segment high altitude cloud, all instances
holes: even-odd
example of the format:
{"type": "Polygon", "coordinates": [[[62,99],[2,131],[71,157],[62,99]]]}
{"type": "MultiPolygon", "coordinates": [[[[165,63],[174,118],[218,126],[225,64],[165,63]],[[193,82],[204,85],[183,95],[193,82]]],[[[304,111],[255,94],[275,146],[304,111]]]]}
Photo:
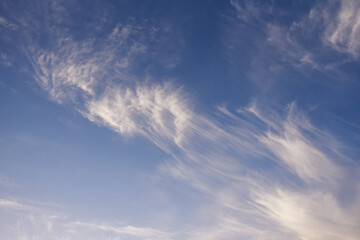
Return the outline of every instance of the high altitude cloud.
{"type": "MultiPolygon", "coordinates": [[[[341,52],[348,53],[352,55],[357,58],[360,53],[360,45],[359,41],[360,35],[360,2],[355,0],[344,0],[340,2],[341,6],[337,13],[336,18],[332,18],[329,16],[326,23],[327,27],[325,34],[325,42],[335,49],[341,52]]],[[[325,11],[324,14],[328,14],[325,11]]]]}
{"type": "Polygon", "coordinates": [[[156,240],[154,239],[168,240],[175,239],[171,236],[175,233],[170,233],[151,228],[146,228],[132,226],[119,223],[89,222],[85,222],[77,220],[58,211],[49,208],[39,203],[26,203],[13,199],[0,199],[0,219],[2,223],[0,227],[1,231],[0,236],[7,239],[49,239],[53,240],[60,239],[121,239],[147,239],[156,240]]]}
{"type": "MultiPolygon", "coordinates": [[[[131,239],[298,239],[306,240],[339,239],[353,240],[359,238],[360,221],[358,217],[360,213],[359,179],[355,177],[348,183],[349,168],[357,167],[357,163],[348,160],[343,153],[342,145],[327,132],[313,125],[306,115],[297,109],[294,102],[285,109],[269,109],[259,104],[254,104],[236,111],[219,106],[214,114],[205,115],[195,111],[184,89],[169,82],[159,83],[147,75],[139,76],[134,73],[135,66],[140,59],[147,58],[152,48],[151,36],[155,34],[150,26],[145,27],[134,24],[117,24],[99,43],[91,38],[79,39],[51,27],[45,31],[50,41],[49,48],[41,47],[32,36],[32,31],[23,26],[17,25],[18,30],[24,27],[29,46],[25,54],[34,69],[33,76],[54,101],[71,106],[92,122],[128,136],[139,134],[151,141],[171,157],[158,167],[160,177],[168,181],[180,182],[207,199],[198,211],[207,224],[189,223],[190,227],[178,229],[174,232],[146,227],[137,227],[71,220],[46,213],[11,200],[1,200],[0,205],[15,223],[12,229],[18,233],[7,231],[8,236],[15,238],[28,237],[47,239],[50,235],[55,239],[66,238],[70,239],[87,238],[94,231],[98,238],[120,239],[125,236],[131,239]],[[350,185],[347,191],[356,193],[345,203],[341,197],[341,188],[345,183],[350,185]]],[[[336,30],[331,34],[332,44],[346,43],[349,47],[354,39],[341,30],[336,30]]],[[[251,3],[244,8],[232,1],[238,12],[246,20],[260,15],[251,3]]],[[[356,32],[356,27],[352,21],[347,25],[356,32]]]]}
{"type": "Polygon", "coordinates": [[[223,37],[230,61],[236,68],[242,69],[253,82],[266,89],[270,87],[272,83],[279,81],[283,73],[295,70],[308,77],[309,73],[320,72],[333,81],[339,81],[339,79],[353,79],[347,72],[342,71],[343,65],[358,58],[359,52],[358,36],[359,32],[359,6],[358,1],[347,0],[341,1],[322,1],[312,4],[308,2],[292,2],[300,8],[296,10],[281,11],[281,3],[276,2],[252,1],[240,1],[232,0],[231,3],[237,14],[237,19],[229,21],[230,26],[223,37]],[[288,14],[296,16],[289,21],[288,14]],[[329,55],[337,55],[336,59],[329,57],[329,55]],[[243,56],[240,60],[236,56],[243,56]],[[243,39],[239,41],[233,39],[243,39]],[[245,57],[249,61],[244,61],[245,57]],[[252,34],[244,34],[249,32],[252,34]]]}

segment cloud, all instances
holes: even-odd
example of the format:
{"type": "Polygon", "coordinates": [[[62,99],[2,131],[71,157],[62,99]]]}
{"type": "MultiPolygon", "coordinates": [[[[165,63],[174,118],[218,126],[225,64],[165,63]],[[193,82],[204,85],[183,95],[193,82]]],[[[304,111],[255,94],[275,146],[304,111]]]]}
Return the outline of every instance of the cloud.
{"type": "Polygon", "coordinates": [[[18,203],[18,202],[6,199],[0,199],[0,206],[3,208],[12,208],[14,207],[20,209],[18,208],[22,208],[23,205],[18,203]]]}
{"type": "Polygon", "coordinates": [[[334,181],[340,174],[339,169],[330,158],[314,145],[314,138],[309,139],[302,134],[300,129],[305,130],[312,131],[312,126],[299,126],[295,119],[290,118],[283,123],[280,134],[273,134],[270,130],[265,137],[260,137],[260,141],[265,144],[270,151],[276,156],[276,158],[286,165],[289,169],[305,181],[311,182],[314,181],[334,181]]]}
{"type": "MultiPolygon", "coordinates": [[[[360,44],[358,40],[360,37],[360,5],[359,1],[353,0],[345,0],[343,1],[339,1],[340,5],[340,9],[338,10],[335,18],[328,17],[326,24],[326,28],[324,38],[325,43],[333,48],[338,51],[350,54],[356,58],[359,56],[360,50],[360,44]]],[[[330,10],[325,8],[325,14],[329,14],[330,10]]]]}
{"type": "Polygon", "coordinates": [[[12,66],[12,63],[6,54],[2,53],[0,53],[0,63],[5,66],[10,67],[12,66]]]}
{"type": "Polygon", "coordinates": [[[236,9],[237,13],[237,17],[242,20],[247,21],[259,20],[261,15],[265,8],[266,9],[268,10],[268,5],[266,4],[261,4],[257,1],[244,1],[230,0],[230,4],[236,9]]]}
{"type": "Polygon", "coordinates": [[[125,235],[132,236],[143,239],[170,239],[172,234],[166,233],[156,229],[150,228],[143,228],[131,226],[114,226],[107,224],[99,224],[89,223],[79,222],[75,222],[74,224],[80,227],[84,227],[90,229],[92,229],[98,231],[109,232],[121,235],[125,235]]]}
{"type": "Polygon", "coordinates": [[[360,234],[356,217],[359,212],[359,199],[357,199],[345,208],[340,205],[336,198],[329,192],[312,191],[294,192],[293,191],[277,189],[275,192],[268,194],[261,192],[256,201],[267,215],[285,227],[296,233],[299,239],[312,239],[316,240],[321,239],[357,239],[360,234]]]}
{"type": "Polygon", "coordinates": [[[82,8],[79,2],[61,1],[53,1],[32,6],[20,14],[16,11],[22,11],[11,3],[4,4],[3,8],[8,12],[6,19],[1,16],[0,24],[5,25],[10,22],[16,22],[17,29],[4,29],[5,34],[0,38],[20,52],[19,56],[12,58],[9,53],[1,53],[0,57],[4,65],[17,64],[25,65],[20,59],[25,56],[30,66],[24,67],[38,82],[49,95],[52,100],[60,103],[68,99],[72,102],[80,101],[84,98],[92,98],[101,94],[101,86],[116,82],[123,82],[134,87],[136,81],[147,78],[148,74],[155,69],[160,74],[177,65],[182,44],[182,37],[173,25],[169,22],[151,22],[141,17],[137,18],[129,17],[124,19],[119,17],[108,7],[104,6],[88,14],[95,14],[99,20],[86,22],[80,27],[85,30],[80,37],[78,31],[71,31],[78,28],[78,21],[73,21],[69,19],[76,19],[82,8]]]}
{"type": "MultiPolygon", "coordinates": [[[[308,46],[314,46],[307,43],[314,40],[310,36],[317,36],[319,30],[315,27],[311,27],[306,20],[308,17],[304,10],[288,13],[298,17],[293,22],[285,20],[287,17],[276,2],[244,1],[238,1],[232,0],[230,2],[236,11],[237,19],[229,18],[223,39],[223,44],[227,52],[227,56],[232,67],[241,74],[245,74],[250,81],[257,84],[257,88],[262,88],[267,89],[275,83],[280,81],[283,74],[290,69],[297,71],[306,75],[310,70],[323,71],[323,66],[319,62],[317,53],[308,46]],[[301,30],[306,28],[306,31],[301,30]]],[[[290,8],[289,11],[294,11],[290,8]]]]}
{"type": "Polygon", "coordinates": [[[153,228],[146,228],[138,227],[116,223],[92,222],[87,222],[76,220],[57,210],[54,210],[42,204],[34,204],[12,199],[0,199],[0,219],[2,223],[0,229],[0,237],[4,239],[85,239],[124,239],[124,237],[127,239],[158,239],[167,240],[176,239],[171,236],[175,233],[164,232],[153,228]]]}
{"type": "MultiPolygon", "coordinates": [[[[120,239],[126,237],[132,239],[235,239],[329,239],[333,238],[354,239],[359,235],[360,223],[358,217],[359,179],[347,179],[348,168],[359,166],[351,161],[344,167],[344,156],[341,145],[327,132],[313,125],[307,117],[292,104],[285,110],[253,104],[235,111],[220,105],[215,114],[199,114],[184,89],[172,83],[155,80],[147,74],[136,74],[143,59],[151,58],[149,52],[159,50],[152,38],[159,30],[131,22],[117,24],[97,42],[92,36],[79,40],[59,27],[46,29],[49,41],[49,48],[40,47],[36,39],[30,37],[26,54],[34,70],[33,75],[37,82],[49,95],[52,100],[71,106],[92,122],[126,136],[139,135],[144,136],[169,155],[168,160],[159,166],[159,179],[188,186],[199,196],[204,198],[195,210],[199,219],[190,219],[190,223],[178,225],[176,233],[149,227],[137,227],[121,224],[78,221],[67,216],[42,209],[34,209],[25,204],[7,199],[0,201],[0,206],[7,210],[2,212],[1,221],[6,223],[0,232],[7,239],[33,238],[40,239],[78,239],[120,239]],[[347,184],[346,192],[356,192],[347,205],[342,199],[340,188],[347,184]]],[[[284,43],[283,53],[297,44],[281,27],[266,24],[264,31],[278,44],[284,43]]],[[[313,62],[312,56],[300,50],[293,50],[287,57],[308,63],[313,62]]],[[[243,15],[245,20],[259,16],[256,9],[249,3],[246,7],[251,13],[243,15]]],[[[61,20],[61,13],[54,16],[61,20]]],[[[58,13],[63,8],[56,7],[58,13]]],[[[234,5],[239,10],[241,6],[234,5]]]]}
{"type": "MultiPolygon", "coordinates": [[[[348,206],[341,206],[336,186],[343,181],[344,169],[336,163],[342,161],[337,153],[341,151],[340,146],[328,141],[332,138],[325,138],[328,134],[313,126],[307,118],[296,110],[295,105],[291,104],[285,117],[279,116],[276,111],[270,110],[264,115],[260,107],[253,105],[234,113],[223,107],[219,107],[221,125],[212,117],[199,114],[192,110],[183,90],[169,83],[160,84],[137,82],[134,88],[124,83],[105,82],[105,89],[98,94],[95,86],[91,93],[66,78],[58,80],[54,78],[60,95],[73,99],[62,89],[67,89],[69,83],[83,98],[83,105],[78,106],[85,117],[99,125],[107,127],[123,135],[139,134],[146,137],[172,157],[159,167],[159,174],[166,179],[172,178],[187,185],[208,198],[212,202],[203,205],[199,215],[208,217],[207,223],[201,227],[193,226],[188,230],[182,229],[178,231],[186,235],[183,239],[232,239],[236,237],[246,237],[252,239],[285,239],[290,236],[294,239],[337,237],[347,232],[347,239],[354,239],[360,223],[356,220],[355,212],[350,211],[348,206]],[[304,214],[298,212],[300,202],[293,201],[297,196],[301,196],[303,202],[309,203],[302,206],[304,214]],[[316,234],[308,230],[307,222],[315,224],[319,228],[316,234]],[[327,209],[311,214],[318,205],[327,209]],[[344,222],[345,213],[351,214],[344,222]],[[331,233],[326,229],[331,226],[331,233]],[[331,224],[326,223],[331,220],[331,224]]],[[[80,235],[79,228],[86,228],[86,232],[96,231],[94,236],[102,237],[104,232],[127,235],[141,238],[172,239],[162,230],[152,230],[152,228],[141,228],[77,222],[71,229],[80,235]]],[[[70,240],[73,235],[66,235],[70,240]]]]}
{"type": "MultiPolygon", "coordinates": [[[[53,48],[49,51],[36,48],[30,53],[29,57],[35,70],[35,77],[44,89],[48,91],[52,99],[59,102],[69,98],[76,101],[77,97],[95,97],[94,89],[103,81],[111,82],[114,78],[108,73],[110,72],[116,75],[118,80],[129,81],[132,77],[129,71],[133,58],[138,54],[146,51],[142,43],[138,42],[133,42],[130,38],[129,33],[121,35],[112,32],[106,40],[99,46],[95,46],[94,41],[90,40],[80,43],[74,41],[68,37],[58,39],[54,44],[53,48]],[[114,40],[114,35],[118,36],[114,40]]],[[[131,32],[131,26],[123,26],[121,31],[126,32],[131,32]]],[[[116,26],[115,31],[119,31],[119,26],[116,26]]]]}
{"type": "MultiPolygon", "coordinates": [[[[287,116],[284,119],[272,111],[264,115],[261,110],[253,105],[246,109],[239,110],[237,114],[232,113],[222,107],[218,109],[233,121],[231,130],[225,130],[216,125],[196,125],[202,129],[197,131],[210,133],[208,139],[206,134],[187,139],[188,143],[182,147],[184,158],[174,162],[168,162],[160,170],[191,186],[207,196],[215,202],[205,206],[210,215],[205,219],[211,219],[205,229],[194,230],[191,234],[197,239],[232,239],[236,237],[245,237],[251,239],[312,239],[335,238],[342,236],[346,239],[355,239],[359,234],[357,230],[360,223],[356,218],[358,210],[354,211],[354,206],[358,206],[359,198],[355,197],[348,206],[341,202],[341,195],[336,189],[346,183],[345,169],[337,164],[345,160],[338,153],[341,149],[341,145],[333,141],[329,134],[314,127],[303,114],[297,111],[294,104],[290,104],[287,116]],[[315,231],[309,230],[312,223],[317,226],[315,231]],[[203,142],[206,148],[199,148],[198,142],[203,142]],[[263,124],[250,124],[256,122],[263,124]],[[197,147],[191,148],[191,144],[197,147]]],[[[356,186],[359,182],[357,178],[351,180],[356,186]]],[[[358,188],[354,187],[351,191],[358,192],[358,188]]],[[[223,118],[222,127],[226,125],[223,118]]]]}
{"type": "Polygon", "coordinates": [[[188,109],[182,98],[181,89],[175,89],[168,83],[164,85],[146,86],[138,85],[134,91],[128,88],[119,86],[109,87],[105,90],[104,94],[97,99],[89,101],[86,105],[86,112],[82,113],[89,119],[101,125],[107,126],[119,133],[126,135],[140,134],[149,137],[156,143],[164,147],[166,142],[180,142],[183,136],[183,132],[188,124],[188,120],[191,113],[188,109]]]}
{"type": "Polygon", "coordinates": [[[348,0],[344,1],[325,1],[313,4],[303,2],[289,1],[290,6],[286,11],[295,17],[291,21],[283,11],[283,7],[276,2],[269,2],[262,4],[256,1],[230,1],[236,12],[237,19],[230,18],[223,38],[224,46],[227,50],[228,60],[234,70],[246,75],[252,82],[257,83],[257,88],[269,89],[276,83],[281,82],[282,76],[289,74],[293,76],[295,71],[310,81],[328,84],[330,80],[334,82],[352,79],[357,80],[348,72],[343,70],[345,65],[353,63],[357,58],[359,50],[358,43],[358,11],[359,5],[357,1],[348,0]],[[327,81],[315,80],[311,77],[311,73],[321,73],[327,81]]]}
{"type": "Polygon", "coordinates": [[[0,16],[0,25],[6,28],[14,30],[18,27],[15,25],[15,24],[8,21],[4,18],[0,16]]]}

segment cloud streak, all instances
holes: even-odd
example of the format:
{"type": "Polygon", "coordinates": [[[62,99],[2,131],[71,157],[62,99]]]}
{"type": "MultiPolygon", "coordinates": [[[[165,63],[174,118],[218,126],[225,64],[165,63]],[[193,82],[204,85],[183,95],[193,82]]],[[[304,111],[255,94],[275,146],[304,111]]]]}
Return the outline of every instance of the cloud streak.
{"type": "Polygon", "coordinates": [[[341,6],[339,10],[335,19],[328,19],[327,26],[324,38],[326,43],[336,50],[342,52],[347,53],[351,55],[356,58],[359,56],[360,50],[360,44],[358,40],[360,37],[360,5],[358,1],[352,0],[339,1],[341,6]]]}
{"type": "MultiPolygon", "coordinates": [[[[143,40],[157,34],[153,27],[132,24],[118,24],[99,42],[89,38],[78,40],[55,27],[47,29],[50,41],[50,49],[42,47],[30,36],[26,54],[34,70],[33,75],[37,82],[49,95],[52,100],[69,105],[77,110],[88,120],[126,136],[139,135],[144,136],[169,155],[169,159],[158,167],[160,179],[185,184],[206,199],[197,210],[200,217],[207,220],[202,224],[191,223],[185,228],[183,224],[174,232],[147,227],[138,227],[86,221],[76,221],[68,217],[33,208],[25,204],[6,199],[0,200],[0,207],[7,210],[1,216],[3,223],[8,217],[8,229],[2,233],[8,239],[34,238],[47,240],[50,235],[55,239],[120,239],[125,236],[134,239],[281,239],[359,239],[360,222],[358,218],[360,202],[359,178],[352,178],[348,191],[356,193],[348,203],[342,202],[340,189],[349,180],[346,176],[350,167],[358,167],[357,162],[349,162],[346,167],[342,147],[330,134],[313,125],[303,112],[297,110],[295,103],[290,104],[286,110],[265,108],[259,103],[235,111],[220,105],[214,114],[199,114],[185,91],[171,82],[160,83],[147,74],[140,76],[135,73],[140,59],[148,58],[154,43],[143,40]]],[[[344,43],[350,44],[352,37],[336,29],[331,36],[334,44],[344,43]],[[349,40],[343,40],[345,35],[349,40]]],[[[252,10],[243,19],[259,16],[252,5],[248,5],[252,10]]],[[[352,22],[341,26],[357,28],[352,22]]],[[[308,62],[311,57],[300,56],[308,62]]],[[[55,14],[56,19],[61,18],[61,14],[55,14]]],[[[239,12],[240,6],[235,4],[239,12]]]]}
{"type": "Polygon", "coordinates": [[[0,209],[1,213],[0,220],[2,221],[0,237],[6,239],[84,239],[125,239],[156,239],[167,240],[176,239],[172,237],[173,233],[164,232],[153,228],[145,228],[126,225],[119,223],[89,222],[79,221],[56,210],[54,210],[40,204],[34,204],[22,202],[12,199],[0,199],[0,209]]]}
{"type": "MultiPolygon", "coordinates": [[[[337,154],[340,146],[332,143],[328,137],[332,150],[327,146],[324,137],[329,135],[311,125],[304,115],[297,112],[292,104],[285,120],[273,114],[273,117],[265,117],[253,106],[245,110],[239,110],[240,116],[234,115],[222,108],[221,110],[237,122],[229,132],[216,127],[203,126],[202,131],[214,131],[213,136],[220,136],[220,141],[214,137],[207,139],[205,135],[190,140],[193,145],[199,142],[206,142],[208,152],[199,154],[198,148],[189,148],[183,149],[187,158],[181,163],[169,163],[164,171],[183,181],[208,196],[215,202],[208,207],[217,218],[208,228],[217,230],[210,231],[213,235],[209,239],[231,239],[235,237],[247,237],[251,239],[286,239],[290,237],[294,239],[311,239],[336,238],[340,236],[344,239],[355,239],[359,234],[357,230],[359,222],[356,218],[358,210],[353,211],[359,203],[359,198],[355,197],[349,205],[343,205],[338,189],[346,182],[346,178],[343,174],[346,169],[336,163],[342,161],[341,156],[337,154]],[[258,126],[254,125],[250,128],[245,124],[243,119],[257,119],[270,129],[265,130],[258,126]],[[215,143],[228,141],[236,144],[230,146],[215,143]],[[254,167],[257,163],[268,164],[268,168],[254,167]],[[310,230],[312,225],[317,227],[310,230]]],[[[201,231],[192,233],[199,239],[207,239],[210,235],[207,230],[201,231]]],[[[353,184],[358,185],[358,179],[354,179],[353,184]]],[[[351,190],[358,193],[357,186],[351,190]]]]}

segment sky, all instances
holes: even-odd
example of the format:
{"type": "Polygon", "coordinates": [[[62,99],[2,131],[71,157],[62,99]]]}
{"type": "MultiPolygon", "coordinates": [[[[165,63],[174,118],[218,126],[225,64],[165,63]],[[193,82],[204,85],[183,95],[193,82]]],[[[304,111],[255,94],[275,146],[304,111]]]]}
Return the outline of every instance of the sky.
{"type": "Polygon", "coordinates": [[[211,0],[207,1],[123,0],[51,0],[47,1],[1,0],[0,8],[0,240],[214,240],[360,240],[360,2],[356,0],[283,1],[265,0],[211,0]]]}

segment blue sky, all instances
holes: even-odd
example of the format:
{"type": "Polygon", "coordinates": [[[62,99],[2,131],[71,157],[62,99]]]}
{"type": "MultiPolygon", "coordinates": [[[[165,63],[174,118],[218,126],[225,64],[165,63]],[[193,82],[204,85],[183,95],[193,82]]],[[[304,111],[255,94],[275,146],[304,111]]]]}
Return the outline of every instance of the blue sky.
{"type": "Polygon", "coordinates": [[[289,239],[308,240],[339,239],[354,240],[360,238],[360,148],[360,64],[360,2],[355,0],[303,1],[216,1],[9,1],[0,2],[0,238],[9,240],[46,239],[198,240],[267,239],[272,240],[289,239]]]}

